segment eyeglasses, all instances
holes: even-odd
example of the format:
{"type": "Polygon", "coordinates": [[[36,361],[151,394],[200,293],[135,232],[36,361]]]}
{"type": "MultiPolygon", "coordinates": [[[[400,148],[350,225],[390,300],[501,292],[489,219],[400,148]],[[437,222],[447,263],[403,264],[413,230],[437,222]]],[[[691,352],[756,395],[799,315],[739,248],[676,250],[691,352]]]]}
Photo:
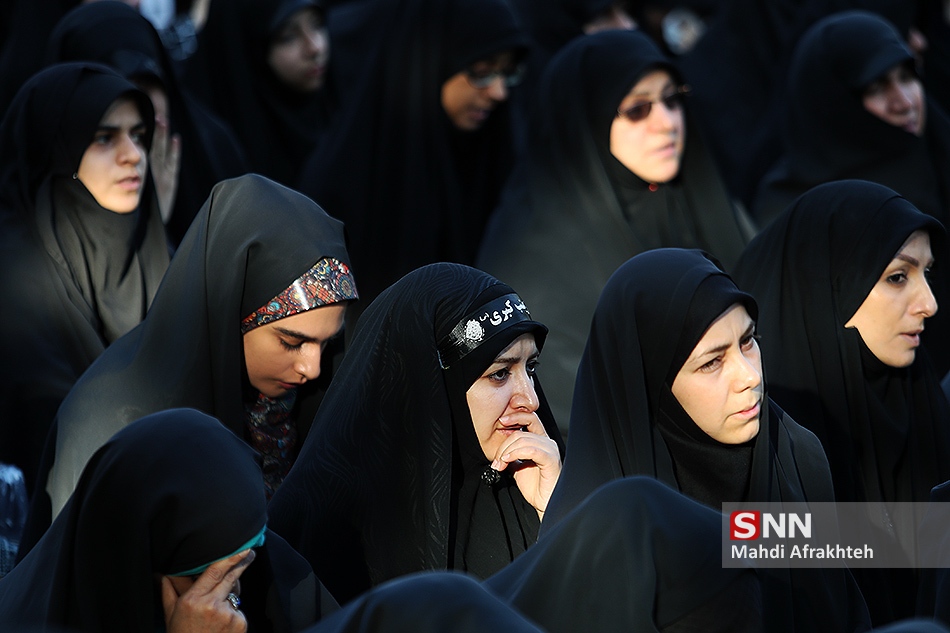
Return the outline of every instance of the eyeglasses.
{"type": "Polygon", "coordinates": [[[476,70],[469,68],[464,71],[467,79],[471,86],[477,89],[485,89],[492,85],[496,78],[501,78],[506,87],[512,87],[518,85],[523,80],[525,72],[525,65],[520,63],[517,67],[501,70],[476,70]]]}
{"type": "Polygon", "coordinates": [[[687,85],[682,85],[674,92],[654,100],[642,101],[624,110],[617,110],[618,116],[623,116],[632,122],[637,122],[646,119],[651,113],[653,104],[661,102],[667,110],[674,111],[678,110],[683,106],[685,99],[691,92],[691,88],[687,85]]]}

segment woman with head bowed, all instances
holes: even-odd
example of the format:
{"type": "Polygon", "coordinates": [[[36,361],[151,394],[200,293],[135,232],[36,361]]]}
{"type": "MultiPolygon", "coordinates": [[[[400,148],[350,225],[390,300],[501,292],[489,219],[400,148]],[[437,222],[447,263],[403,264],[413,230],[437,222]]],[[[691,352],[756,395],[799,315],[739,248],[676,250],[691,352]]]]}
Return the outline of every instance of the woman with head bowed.
{"type": "Polygon", "coordinates": [[[151,151],[153,173],[156,180],[162,211],[170,241],[177,245],[216,182],[248,172],[247,161],[230,128],[181,86],[170,58],[157,32],[148,20],[132,7],[116,2],[95,2],[77,6],[61,19],[50,37],[47,58],[51,63],[84,60],[98,62],[112,67],[148,94],[155,108],[155,136],[151,151]]]}
{"type": "MultiPolygon", "coordinates": [[[[724,502],[833,502],[834,495],[827,461],[817,438],[785,414],[769,397],[756,330],[758,307],[753,297],[741,291],[711,256],[698,250],[656,249],[631,258],[612,275],[599,300],[578,374],[571,421],[571,441],[561,480],[552,498],[544,532],[605,482],[633,475],[652,476],[704,504],[720,511],[724,502]]],[[[866,609],[850,575],[842,569],[775,569],[762,569],[765,628],[770,631],[843,631],[867,623],[866,609]]]]}
{"type": "Polygon", "coordinates": [[[346,355],[323,402],[296,465],[268,508],[272,526],[312,563],[317,574],[341,603],[384,581],[416,571],[454,569],[484,578],[505,566],[533,544],[560,469],[560,437],[536,375],[546,331],[511,288],[480,271],[462,265],[443,263],[417,269],[389,288],[362,315],[346,355]]]}
{"type": "Polygon", "coordinates": [[[339,61],[354,70],[335,110],[332,128],[308,161],[299,182],[300,190],[321,202],[329,212],[345,222],[365,299],[369,301],[398,279],[421,265],[442,261],[472,264],[486,220],[510,171],[512,146],[507,103],[512,89],[520,81],[528,39],[507,0],[384,0],[370,4],[349,18],[352,31],[359,34],[359,49],[339,61]]]}
{"type": "Polygon", "coordinates": [[[519,288],[532,307],[551,329],[550,356],[546,364],[554,413],[566,430],[576,369],[600,291],[615,269],[636,253],[659,247],[698,247],[710,251],[728,266],[734,262],[752,232],[728,197],[697,129],[690,124],[686,106],[687,89],[678,71],[644,33],[635,31],[607,31],[575,39],[551,61],[542,80],[530,126],[527,152],[487,230],[477,261],[480,267],[519,288]]]}
{"type": "Polygon", "coordinates": [[[177,251],[145,321],[115,344],[83,375],[61,407],[45,450],[40,488],[47,495],[36,495],[26,532],[35,540],[60,510],[71,493],[87,460],[111,435],[141,416],[172,407],[191,407],[214,416],[263,455],[264,481],[269,495],[281,484],[306,436],[327,379],[317,380],[332,361],[333,342],[342,327],[345,307],[358,296],[344,243],[343,226],[308,198],[263,177],[250,174],[217,184],[177,251]]]}
{"type": "MultiPolygon", "coordinates": [[[[741,287],[755,294],[761,304],[760,331],[769,350],[765,363],[774,398],[792,415],[821,439],[829,460],[838,502],[926,502],[932,487],[950,478],[950,409],[922,345],[938,307],[929,279],[931,267],[944,256],[946,239],[942,225],[894,191],[879,184],[851,180],[821,184],[800,197],[748,246],[737,267],[736,278],[741,287]]],[[[914,580],[905,578],[882,587],[858,576],[873,613],[880,622],[913,612],[914,580]]],[[[916,528],[913,519],[902,514],[878,519],[878,528],[898,540],[912,539],[916,528]]]]}
{"type": "Polygon", "coordinates": [[[252,170],[287,186],[295,187],[302,165],[327,126],[328,108],[324,86],[330,54],[330,44],[326,28],[324,3],[320,0],[232,0],[210,3],[207,21],[198,36],[198,51],[184,62],[183,83],[232,128],[243,148],[252,170]]]}
{"type": "Polygon", "coordinates": [[[33,494],[41,448],[58,406],[83,371],[109,346],[143,319],[169,263],[168,249],[148,166],[148,153],[155,119],[149,97],[111,69],[97,64],[73,63],[53,66],[37,74],[21,89],[0,125],[0,311],[9,322],[0,335],[0,351],[5,360],[0,377],[0,393],[7,404],[0,416],[0,461],[15,464],[24,471],[29,491],[33,494]]]}
{"type": "Polygon", "coordinates": [[[259,461],[254,451],[216,420],[192,409],[174,409],[145,417],[121,430],[98,449],[85,467],[73,495],[46,535],[0,584],[0,624],[4,630],[65,631],[104,633],[135,631],[163,631],[189,633],[193,631],[300,630],[336,607],[308,566],[280,537],[267,530],[266,503],[259,461]]]}

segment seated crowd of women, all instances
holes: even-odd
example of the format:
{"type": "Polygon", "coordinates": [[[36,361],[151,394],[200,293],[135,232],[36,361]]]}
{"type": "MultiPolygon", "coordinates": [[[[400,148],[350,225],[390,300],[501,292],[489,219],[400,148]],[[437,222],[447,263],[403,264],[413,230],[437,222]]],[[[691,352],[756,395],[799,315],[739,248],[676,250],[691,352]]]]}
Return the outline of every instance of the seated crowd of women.
{"type": "MultiPolygon", "coordinates": [[[[4,316],[0,459],[24,470],[30,504],[15,566],[0,577],[0,629],[7,631],[381,631],[386,630],[651,631],[944,631],[950,624],[950,570],[724,567],[721,560],[723,503],[874,502],[886,516],[867,517],[866,533],[893,543],[915,542],[920,525],[896,506],[940,497],[950,474],[950,405],[940,383],[950,362],[937,306],[945,300],[948,208],[942,179],[944,112],[924,98],[910,50],[895,27],[876,14],[851,10],[821,19],[801,37],[789,77],[797,95],[838,95],[855,129],[805,116],[816,131],[795,131],[816,98],[788,110],[789,152],[762,183],[763,206],[750,215],[723,182],[687,99],[689,78],[645,31],[589,27],[551,56],[512,118],[505,106],[534,45],[509,0],[376,0],[339,10],[337,83],[325,87],[327,8],[313,0],[212,2],[200,53],[183,69],[172,64],[153,28],[132,8],[116,2],[88,3],[67,13],[50,37],[50,64],[21,86],[0,123],[0,298],[4,316]],[[809,169],[828,153],[807,141],[842,136],[837,172],[809,169]],[[229,32],[241,32],[245,65],[219,61],[235,43],[229,32]],[[517,146],[509,121],[527,126],[517,146]]],[[[590,2],[579,25],[631,26],[618,3],[590,2]]]]}

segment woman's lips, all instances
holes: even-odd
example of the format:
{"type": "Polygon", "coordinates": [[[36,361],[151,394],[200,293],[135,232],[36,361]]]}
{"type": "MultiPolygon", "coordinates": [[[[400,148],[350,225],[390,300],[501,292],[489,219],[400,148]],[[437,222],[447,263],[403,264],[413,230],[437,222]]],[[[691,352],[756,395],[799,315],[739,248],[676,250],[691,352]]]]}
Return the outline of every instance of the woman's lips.
{"type": "Polygon", "coordinates": [[[747,409],[738,412],[734,415],[744,419],[752,419],[758,416],[760,411],[761,402],[757,402],[755,405],[747,409]]]}

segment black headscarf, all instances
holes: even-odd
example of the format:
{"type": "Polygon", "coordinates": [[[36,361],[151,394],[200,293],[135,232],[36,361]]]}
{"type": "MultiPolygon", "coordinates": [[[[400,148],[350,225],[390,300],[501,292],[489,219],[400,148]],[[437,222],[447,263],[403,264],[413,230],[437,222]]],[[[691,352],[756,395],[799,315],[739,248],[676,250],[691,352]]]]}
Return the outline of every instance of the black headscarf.
{"type": "Polygon", "coordinates": [[[198,51],[185,61],[184,81],[194,94],[204,99],[214,112],[231,126],[243,147],[251,169],[287,186],[295,186],[303,162],[316,145],[327,124],[326,106],[322,89],[312,93],[301,93],[284,84],[268,65],[267,58],[271,43],[283,24],[298,10],[313,6],[322,12],[322,3],[318,0],[230,0],[211,4],[206,24],[198,35],[198,51]]]}
{"type": "Polygon", "coordinates": [[[638,31],[608,31],[578,38],[564,48],[550,63],[541,82],[538,105],[530,122],[528,152],[505,191],[505,199],[492,218],[479,252],[478,266],[522,290],[526,300],[553,332],[546,367],[555,415],[566,429],[574,377],[597,299],[607,279],[619,265],[638,252],[660,247],[699,247],[711,252],[728,266],[732,264],[751,235],[728,198],[697,129],[687,123],[685,150],[678,176],[669,183],[650,186],[626,168],[609,151],[609,134],[621,101],[643,76],[654,69],[666,69],[676,82],[681,77],[648,36],[638,31]]]}
{"type": "Polygon", "coordinates": [[[578,631],[686,632],[690,631],[746,633],[777,630],[762,623],[762,594],[756,574],[749,568],[723,568],[721,550],[721,515],[656,481],[645,477],[631,477],[602,486],[556,525],[545,533],[532,549],[486,581],[485,586],[551,633],[572,633],[578,631]]]}
{"type": "Polygon", "coordinates": [[[171,215],[166,224],[171,241],[177,245],[214,185],[222,180],[248,172],[243,151],[228,127],[195,99],[181,90],[170,59],[155,29],[147,19],[123,2],[95,2],[78,6],[61,19],[50,37],[47,58],[51,63],[84,60],[93,61],[108,65],[133,82],[150,81],[161,86],[168,98],[171,133],[181,135],[181,160],[178,178],[178,187],[171,215]]]}
{"type": "Polygon", "coordinates": [[[862,91],[869,83],[897,65],[903,64],[913,67],[914,57],[898,30],[882,17],[864,11],[848,11],[834,14],[819,21],[806,32],[796,46],[789,72],[783,128],[784,157],[764,179],[753,207],[754,215],[763,225],[778,215],[799,195],[816,185],[834,180],[856,178],[877,182],[894,189],[923,211],[945,222],[950,211],[950,119],[934,100],[926,99],[926,123],[924,136],[920,137],[887,123],[865,109],[862,100],[862,91]]]}
{"type": "Polygon", "coordinates": [[[16,316],[17,328],[5,328],[1,339],[4,357],[20,361],[3,365],[0,392],[7,405],[3,414],[1,459],[22,466],[31,490],[40,448],[57,406],[79,375],[108,345],[142,321],[170,259],[150,177],[146,173],[139,208],[123,215],[101,207],[75,174],[103,116],[117,99],[128,98],[134,103],[146,126],[146,145],[150,142],[154,116],[149,98],[112,70],[101,65],[73,63],[54,66],[36,75],[21,89],[0,126],[0,266],[2,282],[0,297],[4,315],[16,316]]]}
{"type": "MultiPolygon", "coordinates": [[[[933,486],[950,478],[950,410],[923,348],[918,349],[916,362],[900,370],[885,366],[868,351],[856,329],[844,327],[863,302],[912,231],[927,230],[937,263],[943,260],[945,235],[939,223],[885,186],[863,181],[842,181],[821,185],[804,194],[750,244],[737,266],[736,277],[739,286],[757,296],[761,307],[759,323],[772,395],[793,417],[820,437],[830,463],[838,502],[901,502],[926,501],[933,486]]],[[[863,584],[873,614],[882,619],[910,614],[895,596],[913,587],[900,586],[875,590],[863,584]]]]}
{"type": "MultiPolygon", "coordinates": [[[[87,459],[114,433],[139,417],[167,408],[187,406],[211,414],[240,437],[245,437],[244,389],[247,382],[240,321],[276,296],[324,256],[347,262],[342,223],[328,216],[315,202],[262,176],[249,175],[217,184],[176,253],[145,321],[111,347],[80,379],[59,410],[45,453],[40,487],[51,496],[54,516],[72,491],[87,459]]],[[[295,413],[300,438],[304,437],[316,406],[313,398],[325,384],[318,379],[299,388],[295,413]]],[[[44,505],[48,525],[49,501],[34,501],[27,530],[35,539],[45,528],[42,512],[37,504],[44,505]]]]}
{"type": "Polygon", "coordinates": [[[472,577],[463,573],[427,571],[389,581],[363,594],[338,612],[318,623],[303,633],[403,633],[407,631],[418,633],[482,633],[486,631],[503,631],[515,633],[542,633],[541,629],[515,610],[493,595],[472,577]]]}
{"type": "Polygon", "coordinates": [[[506,0],[382,0],[362,11],[360,32],[381,34],[362,55],[358,65],[342,60],[359,69],[334,120],[332,129],[304,168],[299,189],[318,200],[346,224],[364,298],[370,300],[403,275],[420,266],[439,261],[472,264],[487,217],[496,204],[511,163],[511,142],[507,106],[504,102],[494,109],[481,129],[465,133],[454,128],[440,103],[443,83],[475,62],[505,51],[524,51],[528,41],[506,0]]]}
{"type": "MultiPolygon", "coordinates": [[[[709,326],[733,304],[742,304],[753,319],[758,315],[754,300],[738,290],[733,282],[707,254],[696,250],[658,249],[635,256],[616,271],[605,287],[592,322],[588,343],[579,367],[572,412],[570,450],[544,522],[545,532],[592,491],[609,480],[640,474],[651,476],[718,510],[723,502],[830,502],[834,499],[828,463],[817,439],[774,405],[764,392],[757,437],[744,445],[726,445],[712,439],[694,423],[670,391],[674,378],[709,326]]],[[[847,625],[860,620],[865,605],[849,599],[850,577],[838,570],[769,570],[765,590],[767,630],[850,630],[847,625]],[[825,604],[820,616],[814,616],[815,604],[825,604]]]]}
{"type": "MultiPolygon", "coordinates": [[[[340,602],[351,599],[370,586],[414,571],[451,568],[485,576],[501,568],[535,542],[539,518],[508,475],[492,487],[478,481],[489,463],[479,447],[464,394],[497,355],[519,335],[534,331],[539,349],[543,342],[543,326],[529,319],[516,321],[519,311],[503,324],[485,329],[496,332],[457,363],[443,340],[459,325],[483,316],[485,305],[514,293],[511,288],[484,273],[462,265],[443,263],[417,269],[385,291],[361,316],[354,338],[315,419],[313,429],[296,464],[268,508],[273,527],[304,555],[340,602]]],[[[560,443],[560,437],[536,378],[540,406],[538,414],[549,436],[560,443]]]]}
{"type": "MultiPolygon", "coordinates": [[[[0,583],[0,625],[6,630],[13,626],[101,633],[163,630],[164,620],[161,598],[154,575],[176,574],[234,554],[265,529],[267,516],[263,482],[255,452],[214,419],[191,409],[175,409],[148,416],[117,433],[91,457],[69,502],[43,539],[0,583]]],[[[320,585],[309,569],[275,534],[265,531],[265,544],[242,578],[242,599],[252,626],[265,624],[255,621],[259,610],[276,632],[295,630],[320,618],[320,585]],[[276,602],[267,606],[276,613],[264,615],[266,600],[276,602]]]]}

